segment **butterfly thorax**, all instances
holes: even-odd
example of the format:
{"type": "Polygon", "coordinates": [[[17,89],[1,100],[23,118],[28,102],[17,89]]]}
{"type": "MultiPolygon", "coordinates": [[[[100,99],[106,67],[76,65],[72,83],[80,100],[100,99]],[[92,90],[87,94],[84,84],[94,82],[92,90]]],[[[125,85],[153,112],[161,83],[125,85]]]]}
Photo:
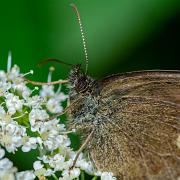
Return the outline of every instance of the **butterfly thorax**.
{"type": "Polygon", "coordinates": [[[96,123],[96,115],[98,108],[98,98],[100,90],[100,85],[98,81],[86,75],[85,73],[81,72],[79,66],[76,66],[70,73],[69,79],[70,83],[70,104],[74,102],[75,102],[71,107],[70,114],[69,112],[71,126],[74,126],[74,128],[79,129],[84,129],[89,128],[89,129],[93,128],[96,123]]]}

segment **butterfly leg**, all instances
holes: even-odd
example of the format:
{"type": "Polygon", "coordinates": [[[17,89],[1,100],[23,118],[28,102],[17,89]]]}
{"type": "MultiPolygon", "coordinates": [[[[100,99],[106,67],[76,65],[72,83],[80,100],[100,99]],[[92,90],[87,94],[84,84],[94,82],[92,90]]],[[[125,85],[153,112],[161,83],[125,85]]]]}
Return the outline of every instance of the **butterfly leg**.
{"type": "Polygon", "coordinates": [[[59,80],[51,82],[40,82],[34,81],[24,78],[25,81],[31,84],[36,85],[51,85],[60,84],[64,84],[68,83],[68,80],[59,80]]]}
{"type": "Polygon", "coordinates": [[[94,132],[93,129],[90,134],[88,136],[85,141],[81,146],[77,152],[77,153],[73,162],[73,164],[71,168],[72,169],[75,165],[78,158],[80,154],[88,144],[91,140],[94,132]]]}

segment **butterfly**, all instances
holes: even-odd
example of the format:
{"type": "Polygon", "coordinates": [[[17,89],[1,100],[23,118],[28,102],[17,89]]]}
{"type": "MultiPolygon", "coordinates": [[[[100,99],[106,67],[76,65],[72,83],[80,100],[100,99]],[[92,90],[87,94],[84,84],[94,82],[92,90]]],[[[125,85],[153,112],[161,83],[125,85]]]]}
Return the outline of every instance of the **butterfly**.
{"type": "Polygon", "coordinates": [[[72,106],[70,114],[75,128],[80,130],[81,135],[84,137],[84,141],[90,137],[87,148],[89,156],[97,169],[103,171],[111,171],[120,179],[177,179],[180,175],[180,99],[180,71],[141,71],[139,72],[133,72],[122,74],[113,75],[100,81],[96,81],[84,75],[80,72],[71,81],[76,83],[70,94],[70,99],[74,100],[82,97],[75,106],[72,106]]]}
{"type": "MultiPolygon", "coordinates": [[[[80,65],[74,65],[70,73],[69,79],[48,83],[50,84],[65,83],[69,83],[70,87],[70,94],[69,94],[71,105],[67,107],[63,113],[56,115],[58,116],[66,112],[68,113],[69,119],[68,123],[70,128],[75,128],[80,134],[82,138],[82,144],[74,161],[74,166],[81,151],[84,150],[88,153],[91,160],[96,168],[101,171],[107,171],[112,172],[116,176],[118,180],[123,179],[131,179],[136,180],[148,179],[163,180],[176,179],[180,178],[180,71],[162,70],[143,71],[126,73],[113,75],[100,80],[95,80],[87,75],[87,66],[85,72],[82,70],[80,65]]],[[[75,5],[72,5],[77,15],[82,33],[82,26],[79,13],[75,5]]],[[[82,36],[87,65],[88,59],[84,35],[82,36]]],[[[41,83],[29,81],[35,84],[41,83]]]]}

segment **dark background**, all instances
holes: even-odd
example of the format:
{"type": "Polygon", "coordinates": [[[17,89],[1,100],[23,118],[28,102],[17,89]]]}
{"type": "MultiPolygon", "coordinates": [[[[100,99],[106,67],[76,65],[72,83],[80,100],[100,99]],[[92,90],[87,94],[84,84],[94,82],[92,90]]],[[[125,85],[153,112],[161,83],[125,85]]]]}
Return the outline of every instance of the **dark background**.
{"type": "MultiPolygon", "coordinates": [[[[32,68],[34,71],[34,75],[27,78],[39,81],[46,81],[49,67],[52,64],[57,68],[53,75],[53,80],[67,78],[70,68],[60,64],[52,63],[41,68],[37,68],[38,62],[44,59],[52,57],[59,59],[72,64],[82,63],[84,67],[84,55],[78,22],[76,17],[69,4],[75,2],[80,12],[86,38],[89,57],[89,74],[95,78],[99,79],[111,74],[120,72],[150,69],[180,69],[180,0],[113,0],[109,1],[99,0],[42,0],[15,0],[8,0],[6,1],[0,1],[0,69],[6,69],[8,51],[11,50],[14,63],[20,66],[23,73],[27,72],[32,68]]],[[[19,154],[19,164],[23,163],[24,159],[32,159],[31,153],[27,154],[19,154]]],[[[13,162],[22,169],[26,169],[25,164],[20,167],[17,162],[13,162]]],[[[28,163],[27,168],[31,168],[32,164],[28,163]]]]}

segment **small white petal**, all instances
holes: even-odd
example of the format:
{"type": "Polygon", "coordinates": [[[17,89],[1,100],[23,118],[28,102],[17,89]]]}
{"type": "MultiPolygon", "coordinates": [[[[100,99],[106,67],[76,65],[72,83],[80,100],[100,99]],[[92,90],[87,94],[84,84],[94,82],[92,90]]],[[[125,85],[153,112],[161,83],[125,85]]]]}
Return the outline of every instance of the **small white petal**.
{"type": "Polygon", "coordinates": [[[101,175],[101,180],[117,180],[115,179],[117,178],[113,177],[113,173],[107,172],[103,172],[101,175]]]}
{"type": "Polygon", "coordinates": [[[1,159],[0,162],[0,169],[3,170],[9,169],[13,167],[13,164],[9,159],[5,158],[3,159],[1,159]]]}
{"type": "Polygon", "coordinates": [[[5,154],[5,150],[4,149],[0,149],[0,159],[2,159],[3,158],[5,154]]]}
{"type": "Polygon", "coordinates": [[[24,172],[20,172],[16,173],[16,179],[19,180],[34,180],[36,177],[33,172],[34,171],[22,171],[24,172]]]}
{"type": "Polygon", "coordinates": [[[43,168],[43,164],[41,164],[41,161],[35,161],[33,164],[33,168],[36,170],[43,168]]]}

